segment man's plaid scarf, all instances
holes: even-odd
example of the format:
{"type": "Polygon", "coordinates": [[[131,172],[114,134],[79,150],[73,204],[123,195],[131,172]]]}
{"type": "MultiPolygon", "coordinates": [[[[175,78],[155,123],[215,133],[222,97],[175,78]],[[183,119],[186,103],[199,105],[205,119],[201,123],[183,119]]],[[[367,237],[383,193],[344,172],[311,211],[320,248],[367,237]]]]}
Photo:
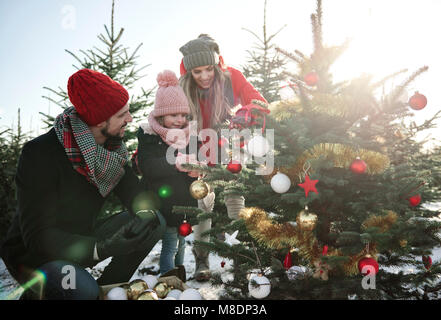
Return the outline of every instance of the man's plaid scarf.
{"type": "Polygon", "coordinates": [[[96,186],[103,197],[107,196],[119,182],[125,173],[124,167],[128,160],[128,152],[124,143],[121,142],[116,145],[112,145],[108,144],[103,146],[97,144],[92,133],[86,123],[81,120],[73,107],[69,107],[61,114],[57,116],[54,125],[57,136],[60,142],[64,147],[67,156],[75,170],[86,177],[89,182],[96,186]]]}

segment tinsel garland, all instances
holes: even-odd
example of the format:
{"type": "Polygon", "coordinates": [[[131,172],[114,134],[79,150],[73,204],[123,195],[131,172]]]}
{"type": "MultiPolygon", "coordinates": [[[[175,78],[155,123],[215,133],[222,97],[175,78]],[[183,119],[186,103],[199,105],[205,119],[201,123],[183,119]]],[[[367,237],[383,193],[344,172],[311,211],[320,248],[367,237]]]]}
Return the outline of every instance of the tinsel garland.
{"type": "MultiPolygon", "coordinates": [[[[287,168],[280,168],[279,171],[285,174],[291,179],[292,183],[296,183],[300,182],[299,173],[303,173],[305,163],[308,161],[322,158],[333,162],[334,167],[349,169],[352,162],[359,156],[367,165],[367,169],[366,173],[371,175],[383,173],[391,163],[387,156],[377,152],[364,149],[357,149],[343,144],[321,143],[302,153],[302,154],[292,166],[287,168]]],[[[269,180],[276,172],[266,178],[269,180]]],[[[311,168],[311,172],[314,172],[313,168],[311,168]]]]}
{"type": "MultiPolygon", "coordinates": [[[[243,208],[240,212],[239,217],[244,219],[247,228],[250,235],[257,240],[257,242],[271,249],[296,248],[299,250],[299,255],[313,263],[321,258],[322,253],[322,249],[313,231],[300,230],[299,226],[294,226],[287,222],[283,223],[276,223],[272,221],[264,210],[256,207],[243,208]]],[[[348,257],[347,262],[342,266],[346,275],[354,275],[359,273],[358,266],[358,261],[369,253],[374,259],[377,255],[376,244],[371,242],[368,247],[364,248],[361,252],[348,257]]],[[[397,214],[392,211],[388,211],[388,214],[384,216],[371,216],[363,222],[362,227],[365,229],[372,226],[379,226],[382,233],[386,231],[396,222],[397,214]]],[[[332,248],[328,248],[327,256],[345,256],[340,250],[332,248]]]]}
{"type": "MultiPolygon", "coordinates": [[[[354,110],[353,106],[355,102],[346,95],[334,95],[318,93],[315,93],[313,98],[311,98],[307,111],[313,114],[319,114],[337,118],[347,118],[349,115],[354,116],[354,110]]],[[[303,107],[300,100],[296,99],[291,100],[279,101],[274,102],[270,105],[271,115],[278,121],[292,118],[297,113],[302,113],[306,111],[303,107]]]]}

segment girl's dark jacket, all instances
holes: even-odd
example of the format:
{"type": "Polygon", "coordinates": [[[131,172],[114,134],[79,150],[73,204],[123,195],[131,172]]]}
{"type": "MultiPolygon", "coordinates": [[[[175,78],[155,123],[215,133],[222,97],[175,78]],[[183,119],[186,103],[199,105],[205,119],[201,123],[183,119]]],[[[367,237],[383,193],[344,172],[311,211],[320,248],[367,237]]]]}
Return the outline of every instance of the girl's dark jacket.
{"type": "MultiPolygon", "coordinates": [[[[1,249],[0,254],[7,264],[17,270],[25,268],[37,268],[47,262],[57,260],[66,260],[85,266],[95,265],[98,261],[93,261],[94,246],[97,240],[93,234],[93,230],[99,213],[106,199],[101,196],[96,187],[87,181],[85,177],[75,171],[53,129],[48,132],[26,143],[22,150],[16,174],[17,198],[18,202],[17,211],[1,249]]],[[[141,191],[139,181],[130,166],[125,165],[125,174],[113,191],[127,209],[133,214],[134,197],[141,191]]]]}
{"type": "MultiPolygon", "coordinates": [[[[180,214],[175,214],[172,212],[173,206],[182,206],[197,207],[197,200],[191,197],[189,190],[191,183],[197,179],[189,177],[187,173],[177,170],[176,165],[167,163],[166,154],[167,150],[170,146],[163,141],[160,136],[155,133],[150,129],[145,131],[140,127],[137,134],[138,140],[138,168],[142,175],[141,183],[147,190],[151,190],[154,194],[151,194],[151,199],[155,206],[164,216],[168,226],[179,226],[182,222],[184,216],[180,214]],[[160,191],[168,191],[163,193],[160,191]]],[[[173,148],[175,156],[177,155],[177,150],[173,148]]],[[[188,146],[186,152],[188,154],[188,146]]]]}

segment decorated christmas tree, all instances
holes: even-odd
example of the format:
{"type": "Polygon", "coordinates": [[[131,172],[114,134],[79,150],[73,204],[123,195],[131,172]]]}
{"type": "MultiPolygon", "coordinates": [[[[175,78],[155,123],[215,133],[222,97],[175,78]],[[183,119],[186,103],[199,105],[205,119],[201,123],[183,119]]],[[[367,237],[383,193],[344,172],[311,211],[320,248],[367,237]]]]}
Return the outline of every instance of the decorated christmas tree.
{"type": "Polygon", "coordinates": [[[219,143],[229,141],[231,163],[208,168],[203,181],[215,189],[217,200],[213,213],[198,216],[213,218],[210,242],[195,242],[224,258],[222,272],[213,276],[212,285],[225,285],[227,298],[306,299],[416,299],[434,298],[441,289],[439,263],[432,263],[433,249],[440,245],[440,222],[435,218],[440,214],[429,205],[441,199],[441,159],[439,149],[424,152],[423,141],[417,140],[417,134],[433,127],[438,114],[418,126],[412,120],[415,112],[427,106],[427,97],[417,92],[405,103],[399,97],[413,80],[429,69],[425,66],[409,74],[403,70],[377,81],[366,75],[336,84],[329,69],[349,44],[326,46],[322,38],[322,6],[317,0],[317,12],[311,15],[314,49],[310,55],[297,51],[291,53],[279,48],[280,53],[297,63],[298,70],[287,70],[285,74],[296,92],[295,99],[262,105],[246,114],[237,113],[229,125],[238,131],[250,129],[254,137],[221,137],[219,143]],[[386,93],[384,84],[401,76],[403,82],[386,93]],[[246,161],[240,162],[234,155],[235,146],[246,161]]]}

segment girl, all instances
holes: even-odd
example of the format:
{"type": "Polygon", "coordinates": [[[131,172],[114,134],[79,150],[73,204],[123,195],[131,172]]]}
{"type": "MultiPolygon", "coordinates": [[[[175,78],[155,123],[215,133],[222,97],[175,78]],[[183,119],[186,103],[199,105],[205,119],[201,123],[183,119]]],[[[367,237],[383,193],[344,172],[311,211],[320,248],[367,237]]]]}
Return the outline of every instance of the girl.
{"type": "MultiPolygon", "coordinates": [[[[248,82],[240,71],[225,65],[217,43],[208,34],[201,34],[198,38],[190,41],[180,48],[183,57],[180,68],[181,75],[180,84],[188,98],[191,116],[193,120],[197,120],[198,126],[198,132],[202,129],[210,128],[215,129],[231,117],[232,110],[236,105],[249,106],[254,99],[267,103],[260,93],[248,82]]],[[[194,247],[194,252],[196,263],[195,279],[199,281],[208,280],[210,276],[208,260],[208,252],[194,247]]],[[[211,228],[211,220],[207,220],[194,228],[194,240],[201,240],[201,234],[211,228]]],[[[212,211],[213,204],[209,207],[212,211]]],[[[202,240],[208,241],[209,237],[202,240]]]]}
{"type": "Polygon", "coordinates": [[[190,111],[187,99],[183,91],[180,87],[176,75],[172,71],[166,70],[158,75],[157,80],[159,87],[155,99],[154,110],[149,114],[148,123],[141,124],[137,134],[138,139],[137,166],[142,175],[142,182],[147,190],[151,190],[155,193],[152,198],[153,206],[163,214],[167,223],[167,228],[162,240],[162,247],[160,257],[160,271],[162,275],[176,266],[183,265],[185,246],[185,237],[178,235],[177,229],[182,222],[183,217],[172,213],[173,206],[197,206],[197,201],[192,198],[188,190],[190,185],[199,174],[195,172],[186,172],[180,165],[185,162],[189,162],[188,158],[192,159],[195,164],[196,155],[192,156],[179,154],[177,158],[167,156],[167,151],[171,148],[171,154],[176,156],[179,150],[185,150],[189,143],[189,133],[188,116],[190,111]]]}

